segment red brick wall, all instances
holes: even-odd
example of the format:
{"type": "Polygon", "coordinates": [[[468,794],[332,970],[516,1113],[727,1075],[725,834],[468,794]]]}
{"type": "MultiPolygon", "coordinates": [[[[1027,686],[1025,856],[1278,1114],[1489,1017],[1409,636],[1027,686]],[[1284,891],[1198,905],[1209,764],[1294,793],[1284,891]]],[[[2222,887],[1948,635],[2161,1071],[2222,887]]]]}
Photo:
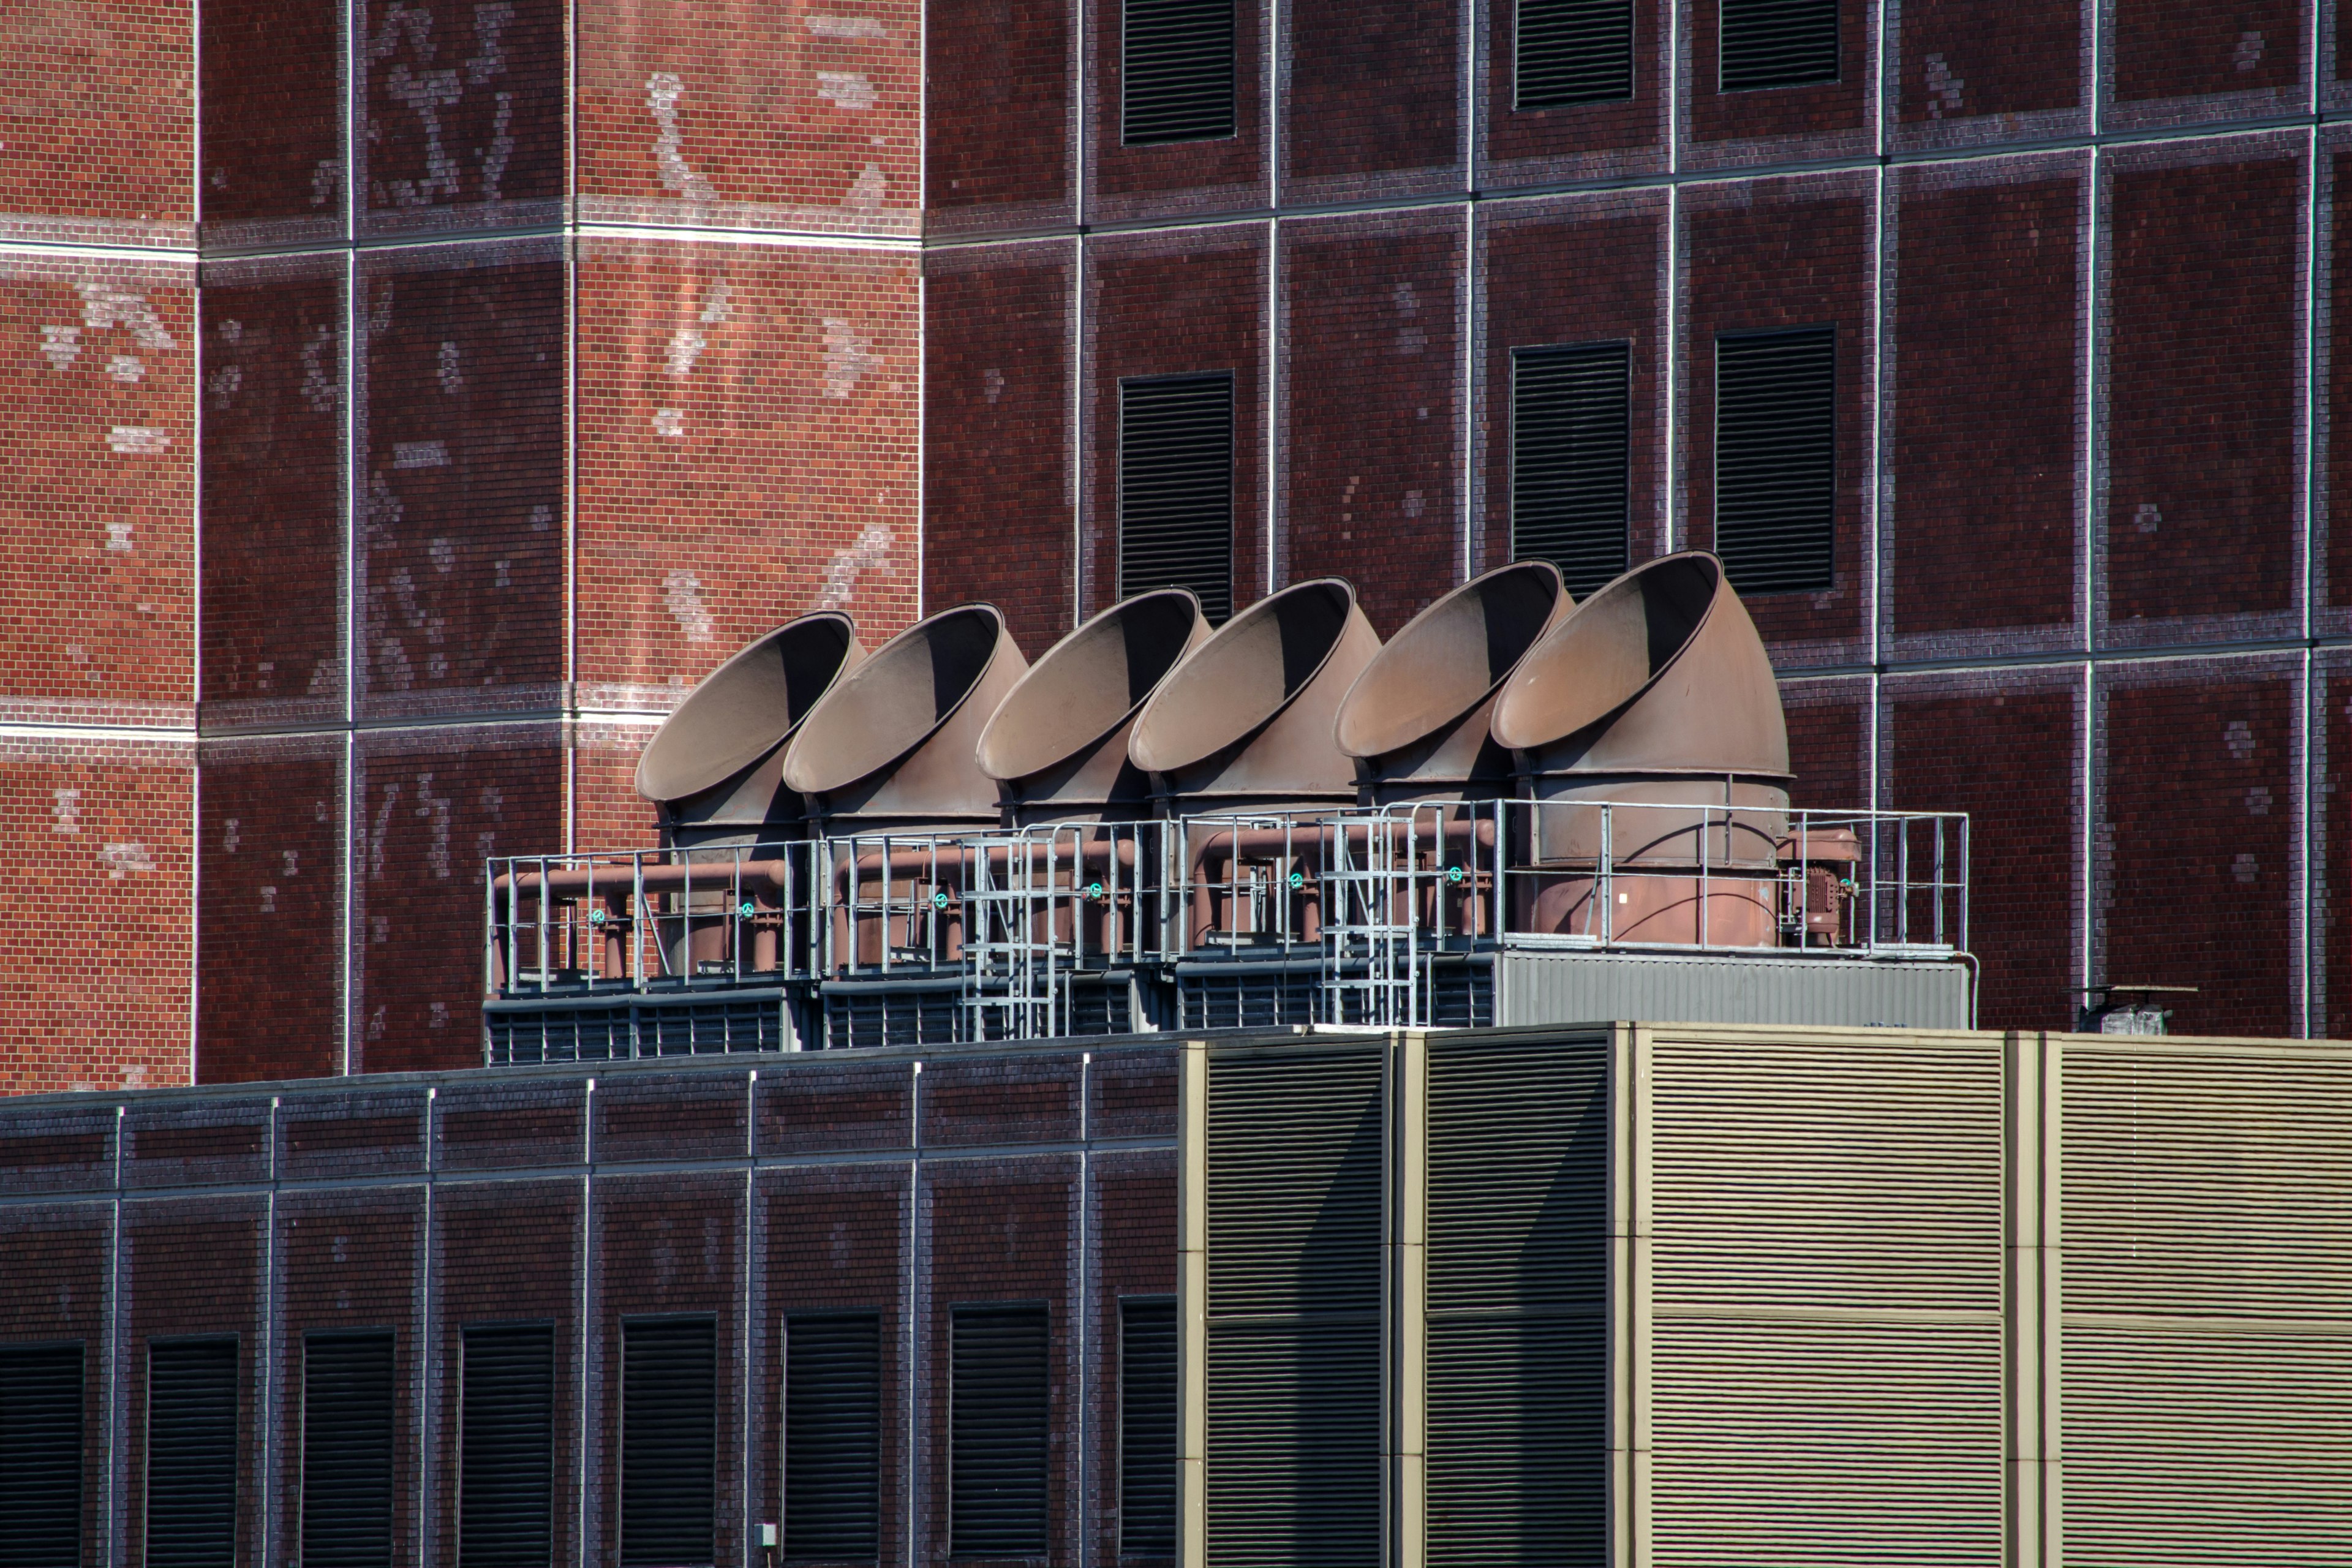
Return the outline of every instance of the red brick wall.
{"type": "Polygon", "coordinates": [[[1840,70],[1835,82],[1773,89],[1720,92],[1720,0],[1694,0],[1684,15],[1682,89],[1687,99],[1685,167],[1717,166],[1742,163],[1787,162],[1808,157],[1866,155],[1873,148],[1868,121],[1877,102],[1872,62],[1876,6],[1848,3],[1840,5],[1840,70]]]}
{"type": "Polygon", "coordinates": [[[187,244],[192,226],[194,32],[192,11],[179,7],[95,6],[70,0],[14,0],[0,16],[0,59],[6,60],[7,86],[0,100],[0,208],[12,228],[47,238],[136,244],[187,244]]]}
{"type": "Polygon", "coordinates": [[[2315,949],[2313,964],[2325,1001],[2312,1020],[2312,1032],[2331,1038],[2352,1038],[2352,790],[2343,782],[2344,759],[2352,758],[2352,661],[2338,654],[2315,661],[2315,690],[2309,723],[2318,751],[2310,773],[2320,781],[2310,802],[2312,841],[2319,864],[2306,878],[2312,901],[2305,934],[2315,949]]]}
{"type": "Polygon", "coordinates": [[[395,234],[481,224],[545,222],[556,216],[562,189],[566,9],[560,0],[515,0],[488,7],[465,0],[358,0],[350,19],[362,46],[352,56],[358,71],[356,157],[362,233],[395,234]]]}
{"type": "Polygon", "coordinates": [[[1543,110],[1516,110],[1516,5],[1490,5],[1486,16],[1485,115],[1478,184],[1504,185],[1652,172],[1663,167],[1667,113],[1664,64],[1670,7],[1660,5],[1636,6],[1633,34],[1633,95],[1630,100],[1543,110]]]}
{"type": "Polygon", "coordinates": [[[1286,201],[1339,200],[1360,195],[1460,187],[1463,8],[1446,0],[1293,0],[1287,7],[1286,134],[1283,173],[1286,201]]]}
{"type": "Polygon", "coordinates": [[[1119,1561],[1118,1538],[1121,1507],[1118,1433],[1122,1375],[1119,1300],[1131,1296],[1173,1296],[1178,1289],[1177,1210],[1179,1166],[1172,1151],[1099,1154],[1093,1162],[1088,1194],[1093,1212],[1089,1225],[1100,1240],[1090,1300],[1097,1371],[1091,1382],[1088,1428],[1095,1439],[1086,1458],[1090,1489],[1097,1500],[1090,1555],[1103,1563],[1119,1561]]]}
{"type": "Polygon", "coordinates": [[[1790,680],[1780,686],[1794,780],[1790,800],[1796,806],[1836,811],[1873,805],[1869,681],[1864,678],[1790,680]]]}
{"type": "Polygon", "coordinates": [[[1898,30],[1890,43],[1897,55],[1892,115],[1906,128],[1949,127],[2001,117],[2045,116],[2079,108],[2083,101],[2084,43],[2088,28],[2084,0],[2014,0],[1990,6],[1967,0],[1906,0],[1900,9],[1898,30]]]}
{"type": "Polygon", "coordinates": [[[2114,95],[2118,102],[2267,90],[2292,92],[2308,70],[2307,40],[2303,29],[2304,7],[2291,0],[2253,0],[2225,7],[2191,0],[2116,0],[2108,34],[2114,95]]]}
{"type": "MultiPolygon", "coordinates": [[[[81,1532],[81,1568],[99,1568],[98,1542],[107,1489],[109,1422],[105,1400],[106,1326],[110,1310],[112,1228],[104,1207],[94,1205],[26,1205],[0,1208],[0,1272],[10,1283],[0,1294],[0,1342],[77,1340],[82,1342],[84,1374],[81,1532]]],[[[7,1140],[21,1145],[36,1142],[38,1134],[7,1140]]],[[[0,1161],[13,1163],[5,1143],[0,1143],[0,1161]]],[[[45,1152],[33,1148],[26,1153],[37,1162],[45,1152]]],[[[102,1136],[83,1131],[81,1138],[102,1136]]]]}
{"type": "Polygon", "coordinates": [[[923,20],[926,34],[925,163],[927,226],[935,232],[986,227],[1007,228],[1068,221],[1072,212],[1072,156],[1076,143],[1074,5],[1027,0],[964,0],[927,7],[923,20]]]}
{"type": "Polygon", "coordinates": [[[1091,140],[1087,163],[1087,214],[1095,221],[1118,222],[1203,211],[1237,211],[1264,205],[1268,197],[1269,161],[1267,126],[1265,40],[1272,30],[1268,0],[1236,0],[1234,16],[1235,65],[1234,135],[1229,138],[1131,146],[1123,145],[1122,12],[1115,0],[1101,0],[1087,8],[1091,140]]]}
{"type": "Polygon", "coordinates": [[[327,0],[208,0],[199,10],[204,166],[200,173],[201,214],[206,243],[283,243],[340,236],[343,226],[345,188],[342,158],[342,6],[327,0]]]}

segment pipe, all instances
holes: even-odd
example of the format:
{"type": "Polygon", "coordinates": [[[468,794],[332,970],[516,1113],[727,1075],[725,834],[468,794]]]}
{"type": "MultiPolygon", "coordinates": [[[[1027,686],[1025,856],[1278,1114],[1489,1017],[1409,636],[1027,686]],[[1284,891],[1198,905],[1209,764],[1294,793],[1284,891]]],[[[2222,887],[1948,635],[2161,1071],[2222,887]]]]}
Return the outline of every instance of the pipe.
{"type": "Polygon", "coordinates": [[[1530,559],[1490,572],[1448,593],[1422,611],[1384,645],[1351,686],[1337,712],[1337,738],[1341,750],[1355,760],[1360,805],[1371,805],[1418,800],[1494,798],[1507,793],[1511,771],[1509,752],[1490,734],[1490,717],[1502,686],[1528,652],[1574,605],[1553,563],[1530,559]]]}
{"type": "Polygon", "coordinates": [[[999,819],[994,782],[980,770],[975,752],[978,737],[1028,667],[995,607],[969,604],[925,619],[884,645],[829,689],[801,725],[783,756],[782,781],[806,797],[809,814],[827,835],[994,826],[999,819]]]}
{"type": "Polygon", "coordinates": [[[1381,646],[1349,584],[1335,578],[1298,584],[1259,601],[1200,644],[1163,679],[1133,724],[1128,752],[1136,766],[1153,775],[1153,793],[1171,815],[1297,809],[1354,803],[1353,762],[1339,750],[1332,724],[1339,702],[1381,646]]]}
{"type": "Polygon", "coordinates": [[[657,804],[666,844],[675,847],[750,842],[799,835],[803,813],[800,795],[782,784],[782,756],[791,735],[837,679],[866,658],[849,616],[826,610],[797,618],[753,641],[704,678],[663,723],[638,760],[635,784],[641,796],[657,804]]]}
{"type": "Polygon", "coordinates": [[[1132,819],[1150,811],[1150,780],[1129,758],[1129,736],[1142,708],[1170,670],[1211,635],[1198,601],[1187,589],[1169,588],[1135,595],[1097,616],[1059,641],[1012,689],[981,736],[977,754],[982,770],[997,781],[1006,827],[1021,827],[1041,823],[1132,819]]]}

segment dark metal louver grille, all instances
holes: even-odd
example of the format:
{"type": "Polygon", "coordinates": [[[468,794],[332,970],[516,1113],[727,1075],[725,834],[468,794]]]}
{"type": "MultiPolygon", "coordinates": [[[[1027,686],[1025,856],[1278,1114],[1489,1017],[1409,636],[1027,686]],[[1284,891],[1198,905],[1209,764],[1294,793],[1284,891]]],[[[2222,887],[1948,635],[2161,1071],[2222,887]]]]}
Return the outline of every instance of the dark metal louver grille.
{"type": "Polygon", "coordinates": [[[950,1360],[950,1553],[956,1556],[1013,1556],[1043,1554],[1047,1549],[1046,1503],[1049,1426],[1047,1312],[1042,1303],[952,1307],[950,1360]]]}
{"type": "Polygon", "coordinates": [[[1432,1047],[1429,1070],[1428,1559],[1433,1566],[1606,1563],[1607,1068],[1604,1045],[1589,1046],[1432,1047]]]}
{"type": "Polygon", "coordinates": [[[1515,350],[1512,380],[1512,544],[1514,559],[1546,559],[1559,566],[1570,593],[1581,598],[1625,571],[1630,562],[1629,517],[1630,344],[1622,342],[1515,350]]]}
{"type": "Polygon", "coordinates": [[[1123,598],[1153,588],[1180,585],[1193,591],[1211,622],[1221,623],[1233,613],[1233,542],[1234,379],[1227,374],[1121,383],[1120,390],[1119,473],[1119,594],[1123,598]]]}
{"type": "Polygon", "coordinates": [[[1124,0],[1122,80],[1122,141],[1129,145],[1230,137],[1234,134],[1235,52],[1234,0],[1124,0]]]}
{"type": "Polygon", "coordinates": [[[1839,78],[1839,0],[1722,0],[1720,14],[1720,89],[1726,92],[1836,81],[1839,78]]]}
{"type": "Polygon", "coordinates": [[[622,1441],[621,1557],[622,1564],[665,1568],[713,1562],[716,1506],[716,1328],[709,1319],[628,1321],[624,1323],[622,1441]]]}
{"type": "Polygon", "coordinates": [[[1381,1554],[1382,1060],[1376,1049],[1227,1058],[1213,1064],[1208,1110],[1208,1277],[1207,1548],[1212,1561],[1236,1565],[1377,1564],[1381,1554]]]}
{"type": "Polygon", "coordinates": [[[1538,110],[1630,99],[1633,95],[1633,0],[1518,0],[1515,26],[1515,105],[1521,110],[1538,110]]]}
{"type": "Polygon", "coordinates": [[[234,1338],[152,1343],[149,1351],[144,1553],[145,1568],[232,1568],[235,1563],[238,1458],[238,1343],[234,1338]]]}
{"type": "Polygon", "coordinates": [[[793,1316],[786,1322],[784,1556],[789,1560],[866,1561],[878,1553],[881,1401],[880,1322],[877,1313],[793,1316]]]}
{"type": "Polygon", "coordinates": [[[1832,544],[1836,487],[1835,411],[1835,328],[1826,326],[1717,340],[1716,547],[1733,587],[1743,595],[1828,589],[1833,583],[1832,544]]]}
{"type": "Polygon", "coordinates": [[[394,1336],[388,1332],[312,1334],[305,1338],[301,1453],[301,1568],[390,1568],[393,1548],[395,1359],[394,1336]]]}
{"type": "Polygon", "coordinates": [[[0,1347],[0,1568],[79,1568],[80,1550],[84,1391],[84,1346],[79,1342],[0,1347]]]}
{"type": "Polygon", "coordinates": [[[1119,1397],[1119,1543],[1123,1555],[1171,1556],[1176,1549],[1177,1445],[1179,1413],[1179,1351],[1177,1306],[1173,1300],[1144,1298],[1120,1301],[1119,1397]]]}
{"type": "Polygon", "coordinates": [[[552,1557],[555,1330],[551,1323],[473,1325],[463,1330],[459,1568],[546,1568],[552,1557]]]}

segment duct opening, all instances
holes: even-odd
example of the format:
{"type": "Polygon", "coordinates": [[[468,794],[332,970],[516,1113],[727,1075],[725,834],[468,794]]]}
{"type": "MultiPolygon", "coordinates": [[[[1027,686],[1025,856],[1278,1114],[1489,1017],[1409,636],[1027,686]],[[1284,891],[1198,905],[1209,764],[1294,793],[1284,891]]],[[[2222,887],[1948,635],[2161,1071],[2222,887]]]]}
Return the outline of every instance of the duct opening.
{"type": "Polygon", "coordinates": [[[1272,596],[1244,612],[1170,675],[1139,720],[1129,747],[1136,763],[1154,773],[1171,773],[1201,763],[1242,742],[1281,712],[1323,668],[1344,639],[1356,615],[1353,592],[1345,583],[1334,579],[1303,584],[1272,596]]]}
{"type": "MultiPolygon", "coordinates": [[[[1337,718],[1340,749],[1360,760],[1382,758],[1435,739],[1489,699],[1566,606],[1559,574],[1549,562],[1526,561],[1492,572],[1446,595],[1421,613],[1381,648],[1350,690],[1337,718]]],[[[1473,755],[1486,741],[1483,724],[1470,743],[1473,755]]],[[[1460,765],[1468,769],[1474,757],[1464,757],[1460,765]]]]}
{"type": "Polygon", "coordinates": [[[1055,645],[1009,694],[979,742],[979,760],[983,772],[1007,784],[1028,780],[1071,762],[1122,728],[1207,630],[1198,600],[1186,589],[1163,589],[1135,596],[1101,614],[1055,645]]]}
{"type": "Polygon", "coordinates": [[[855,656],[856,639],[849,616],[826,612],[799,618],[762,637],[730,658],[699,682],[666,721],[639,759],[635,778],[639,794],[649,800],[673,803],[714,788],[761,761],[793,731],[855,656]]]}
{"type": "Polygon", "coordinates": [[[1548,746],[1576,735],[1622,708],[1654,681],[1691,641],[1717,598],[1722,570],[1713,557],[1696,553],[1667,557],[1621,577],[1577,607],[1554,635],[1528,655],[1507,686],[1496,710],[1493,731],[1497,741],[1517,750],[1548,746]]]}
{"type": "Polygon", "coordinates": [[[785,782],[806,795],[840,790],[904,757],[953,715],[988,669],[1002,634],[1002,616],[991,605],[966,605],[924,621],[883,647],[841,681],[802,726],[785,763],[785,782]]]}

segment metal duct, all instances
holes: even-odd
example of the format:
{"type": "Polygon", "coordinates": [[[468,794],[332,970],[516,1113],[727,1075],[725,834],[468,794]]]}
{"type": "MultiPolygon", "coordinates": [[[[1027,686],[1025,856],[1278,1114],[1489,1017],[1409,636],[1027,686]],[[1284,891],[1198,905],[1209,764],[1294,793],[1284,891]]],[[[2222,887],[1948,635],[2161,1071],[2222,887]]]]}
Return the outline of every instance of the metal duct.
{"type": "Polygon", "coordinates": [[[1334,716],[1341,699],[1381,646],[1349,583],[1335,578],[1301,583],[1259,601],[1215,632],[1167,676],[1134,723],[1128,751],[1132,762],[1154,776],[1154,790],[1178,815],[1352,804],[1355,798],[1352,764],[1334,739],[1334,716]]]}
{"type": "Polygon", "coordinates": [[[1024,676],[996,711],[978,742],[981,770],[998,781],[1007,826],[1025,826],[1035,823],[1131,818],[1150,810],[1150,780],[1129,757],[1129,736],[1142,708],[1170,670],[1211,635],[1197,598],[1189,590],[1171,588],[1138,595],[1105,611],[1060,640],[1024,676]]]}
{"type": "Polygon", "coordinates": [[[807,798],[809,813],[828,834],[993,826],[999,821],[994,784],[978,766],[975,743],[996,708],[1029,667],[993,605],[968,605],[929,617],[884,645],[833,686],[803,722],[783,756],[782,780],[807,798]]]}
{"type": "Polygon", "coordinates": [[[1557,567],[1531,559],[1492,571],[1445,595],[1419,614],[1381,648],[1344,698],[1336,719],[1339,746],[1355,760],[1362,805],[1431,799],[1488,798],[1506,793],[1511,772],[1510,753],[1490,735],[1489,717],[1502,685],[1529,648],[1573,607],[1557,567]]]}
{"type": "Polygon", "coordinates": [[[830,611],[802,616],[765,635],[737,653],[701,680],[665,721],[639,758],[635,780],[639,795],[658,804],[665,835],[673,846],[741,843],[797,836],[803,819],[802,797],[781,783],[786,741],[837,679],[866,658],[849,616],[830,611]]]}

